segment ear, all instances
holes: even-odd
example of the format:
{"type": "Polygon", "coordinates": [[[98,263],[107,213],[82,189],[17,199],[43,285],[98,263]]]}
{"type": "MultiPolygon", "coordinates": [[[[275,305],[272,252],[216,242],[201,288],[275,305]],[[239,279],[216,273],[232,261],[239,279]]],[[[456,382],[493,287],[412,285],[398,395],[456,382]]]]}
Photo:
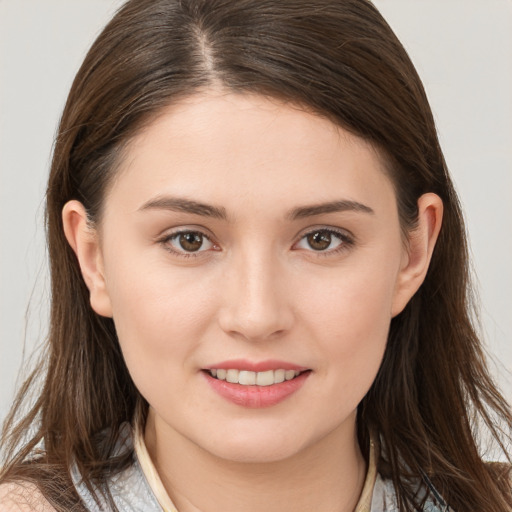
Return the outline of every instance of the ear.
{"type": "Polygon", "coordinates": [[[83,205],[79,201],[73,200],[66,203],[62,211],[62,217],[65,236],[77,257],[84,281],[90,292],[90,302],[93,310],[101,316],[112,317],[112,308],[110,298],[107,290],[104,272],[103,259],[97,230],[90,226],[87,220],[87,213],[83,205]]]}
{"type": "Polygon", "coordinates": [[[442,225],[443,205],[441,198],[434,193],[428,193],[421,196],[418,201],[418,226],[409,232],[407,246],[404,250],[404,254],[397,280],[391,314],[393,317],[399,314],[419,288],[423,282],[427,273],[435,245],[442,225]]]}

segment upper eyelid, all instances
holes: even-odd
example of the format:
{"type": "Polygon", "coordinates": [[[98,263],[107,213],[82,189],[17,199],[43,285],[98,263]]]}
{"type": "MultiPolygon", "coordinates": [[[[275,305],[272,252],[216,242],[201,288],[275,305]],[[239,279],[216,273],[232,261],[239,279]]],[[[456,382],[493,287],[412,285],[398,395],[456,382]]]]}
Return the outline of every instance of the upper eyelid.
{"type": "MultiPolygon", "coordinates": [[[[201,226],[187,225],[182,226],[178,226],[174,228],[170,228],[163,230],[160,236],[173,236],[182,233],[200,233],[210,239],[215,238],[208,229],[201,226]]],[[[331,231],[335,233],[345,234],[351,237],[355,236],[347,229],[335,226],[331,226],[324,224],[318,224],[320,225],[310,226],[300,230],[293,238],[301,237],[316,231],[331,231]]]]}
{"type": "Polygon", "coordinates": [[[317,226],[309,227],[302,230],[294,237],[294,240],[299,240],[312,233],[320,231],[325,231],[349,238],[353,240],[356,239],[352,232],[346,229],[332,226],[324,225],[319,225],[317,226]]]}
{"type": "Polygon", "coordinates": [[[351,247],[356,243],[356,240],[352,233],[344,229],[324,226],[311,229],[309,228],[297,237],[292,246],[292,250],[306,250],[306,252],[313,254],[317,257],[327,257],[332,256],[346,250],[351,247]],[[312,249],[311,250],[307,250],[300,247],[297,247],[308,235],[322,231],[332,234],[338,237],[341,243],[337,247],[326,250],[320,250],[316,251],[312,249]]]}
{"type": "MultiPolygon", "coordinates": [[[[188,225],[183,226],[179,226],[165,230],[161,234],[156,237],[157,240],[164,241],[183,233],[198,233],[207,238],[212,243],[217,244],[216,237],[205,228],[200,226],[188,225]]],[[[354,241],[355,237],[350,231],[344,228],[326,225],[316,225],[305,228],[298,232],[292,239],[294,244],[301,240],[309,234],[320,231],[326,231],[354,241]]]]}
{"type": "Polygon", "coordinates": [[[186,225],[187,226],[180,226],[173,228],[168,228],[164,230],[154,238],[158,240],[163,240],[173,238],[173,237],[183,233],[198,233],[205,237],[209,240],[213,242],[215,238],[208,230],[202,227],[191,225],[190,226],[186,225]]]}

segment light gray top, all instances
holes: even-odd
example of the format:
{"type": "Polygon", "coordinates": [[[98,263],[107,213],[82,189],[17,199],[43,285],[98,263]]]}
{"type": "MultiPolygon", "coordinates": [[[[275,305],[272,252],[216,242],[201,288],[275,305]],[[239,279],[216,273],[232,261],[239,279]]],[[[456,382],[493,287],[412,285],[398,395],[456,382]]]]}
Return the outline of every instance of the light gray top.
{"type": "MultiPolygon", "coordinates": [[[[108,484],[111,494],[116,505],[121,512],[164,512],[153,492],[142,470],[139,460],[135,457],[134,464],[111,478],[108,484]]],[[[393,484],[390,480],[384,479],[377,475],[371,503],[371,512],[398,512],[397,500],[393,484]]],[[[99,506],[81,480],[80,475],[76,469],[71,472],[77,492],[90,512],[105,512],[109,510],[108,505],[103,501],[99,506]]],[[[122,454],[124,450],[133,448],[131,429],[127,426],[122,432],[122,438],[118,446],[117,452],[122,454]]],[[[424,512],[451,512],[439,496],[439,503],[428,500],[424,507],[424,512]]]]}

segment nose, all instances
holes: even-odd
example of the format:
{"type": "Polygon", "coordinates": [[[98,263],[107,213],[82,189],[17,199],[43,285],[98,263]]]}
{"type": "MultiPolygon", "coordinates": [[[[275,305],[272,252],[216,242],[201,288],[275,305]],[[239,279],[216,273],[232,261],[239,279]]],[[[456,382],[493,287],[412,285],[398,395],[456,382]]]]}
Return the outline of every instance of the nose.
{"type": "Polygon", "coordinates": [[[222,293],[223,303],[219,313],[219,323],[221,328],[230,335],[252,341],[257,341],[273,339],[289,331],[293,323],[294,318],[289,283],[287,283],[285,273],[278,263],[271,256],[253,255],[246,257],[240,257],[239,261],[226,270],[222,293]]]}

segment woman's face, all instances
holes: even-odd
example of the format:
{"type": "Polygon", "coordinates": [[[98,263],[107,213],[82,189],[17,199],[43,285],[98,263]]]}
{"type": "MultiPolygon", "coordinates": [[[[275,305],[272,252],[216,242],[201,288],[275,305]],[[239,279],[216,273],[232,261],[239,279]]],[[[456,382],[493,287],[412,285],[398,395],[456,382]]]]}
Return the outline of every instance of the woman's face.
{"type": "Polygon", "coordinates": [[[138,389],[147,400],[158,429],[226,459],[242,461],[267,461],[284,459],[335,435],[354,439],[356,408],[375,378],[384,353],[391,318],[404,307],[408,292],[403,290],[402,279],[409,260],[401,234],[394,190],[377,152],[365,142],[324,119],[287,104],[257,96],[212,93],[197,95],[167,109],[131,142],[118,175],[108,193],[101,223],[96,273],[89,282],[92,306],[101,314],[113,317],[126,363],[138,389]]]}

